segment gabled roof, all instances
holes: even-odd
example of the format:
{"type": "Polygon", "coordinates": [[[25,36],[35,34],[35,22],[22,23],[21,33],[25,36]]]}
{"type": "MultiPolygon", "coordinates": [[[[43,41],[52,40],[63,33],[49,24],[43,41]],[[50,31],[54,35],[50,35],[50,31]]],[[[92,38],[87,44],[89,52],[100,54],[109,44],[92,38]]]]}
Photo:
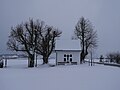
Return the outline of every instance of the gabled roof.
{"type": "Polygon", "coordinates": [[[57,40],[55,46],[55,50],[58,51],[80,51],[81,50],[80,45],[80,41],[78,40],[57,40]]]}

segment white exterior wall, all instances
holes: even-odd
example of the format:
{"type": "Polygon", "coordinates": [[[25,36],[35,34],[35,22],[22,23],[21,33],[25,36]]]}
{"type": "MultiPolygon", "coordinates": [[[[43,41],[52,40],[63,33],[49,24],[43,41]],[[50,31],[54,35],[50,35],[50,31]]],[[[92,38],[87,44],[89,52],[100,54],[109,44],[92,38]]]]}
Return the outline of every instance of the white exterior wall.
{"type": "Polygon", "coordinates": [[[78,65],[80,62],[80,52],[78,51],[56,51],[56,63],[59,62],[64,62],[64,54],[68,54],[68,55],[72,54],[72,62],[77,62],[78,65]]]}

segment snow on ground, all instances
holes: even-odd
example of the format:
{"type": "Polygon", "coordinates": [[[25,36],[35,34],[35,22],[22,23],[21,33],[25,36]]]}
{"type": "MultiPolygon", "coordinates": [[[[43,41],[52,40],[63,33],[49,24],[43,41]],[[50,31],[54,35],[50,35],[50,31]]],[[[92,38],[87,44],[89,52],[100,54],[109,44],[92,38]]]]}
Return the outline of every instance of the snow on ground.
{"type": "MultiPolygon", "coordinates": [[[[8,61],[8,67],[6,68],[0,68],[0,90],[120,90],[120,68],[118,67],[105,66],[101,65],[88,66],[88,64],[78,65],[71,65],[65,66],[61,65],[61,66],[50,67],[47,65],[38,65],[38,67],[32,68],[27,68],[27,60],[10,60],[12,61],[8,61]]],[[[41,62],[40,60],[39,62],[41,62]]]]}

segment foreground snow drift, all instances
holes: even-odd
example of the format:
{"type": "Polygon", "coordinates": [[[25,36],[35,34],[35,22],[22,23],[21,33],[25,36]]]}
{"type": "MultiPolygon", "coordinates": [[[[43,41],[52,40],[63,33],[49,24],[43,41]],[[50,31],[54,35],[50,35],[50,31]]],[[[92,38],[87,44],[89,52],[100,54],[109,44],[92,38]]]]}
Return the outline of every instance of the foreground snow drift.
{"type": "Polygon", "coordinates": [[[0,69],[0,90],[120,90],[120,85],[119,87],[120,81],[120,68],[116,67],[107,66],[97,65],[90,67],[88,64],[72,66],[62,66],[50,67],[46,65],[42,66],[40,65],[36,68],[27,68],[27,61],[19,61],[19,63],[9,63],[7,68],[4,68],[0,69]],[[24,64],[23,62],[24,62],[26,63],[24,64]],[[16,64],[18,65],[15,65],[16,64]]]}

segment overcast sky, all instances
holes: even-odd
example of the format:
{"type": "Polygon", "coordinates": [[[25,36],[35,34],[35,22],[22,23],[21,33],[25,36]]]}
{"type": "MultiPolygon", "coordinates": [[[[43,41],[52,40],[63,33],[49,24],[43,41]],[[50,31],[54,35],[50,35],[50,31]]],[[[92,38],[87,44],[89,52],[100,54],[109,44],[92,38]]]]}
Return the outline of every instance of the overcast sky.
{"type": "Polygon", "coordinates": [[[97,30],[98,38],[98,45],[97,53],[98,55],[103,54],[105,54],[109,52],[120,51],[120,0],[0,0],[0,54],[3,53],[7,53],[6,49],[7,49],[6,43],[8,39],[9,34],[11,30],[10,31],[11,26],[14,26],[21,23],[22,22],[24,22],[30,18],[43,20],[46,24],[51,25],[63,31],[62,38],[63,39],[71,39],[71,37],[73,34],[75,25],[81,16],[85,16],[84,17],[89,19],[95,27],[95,30],[97,30]]]}

